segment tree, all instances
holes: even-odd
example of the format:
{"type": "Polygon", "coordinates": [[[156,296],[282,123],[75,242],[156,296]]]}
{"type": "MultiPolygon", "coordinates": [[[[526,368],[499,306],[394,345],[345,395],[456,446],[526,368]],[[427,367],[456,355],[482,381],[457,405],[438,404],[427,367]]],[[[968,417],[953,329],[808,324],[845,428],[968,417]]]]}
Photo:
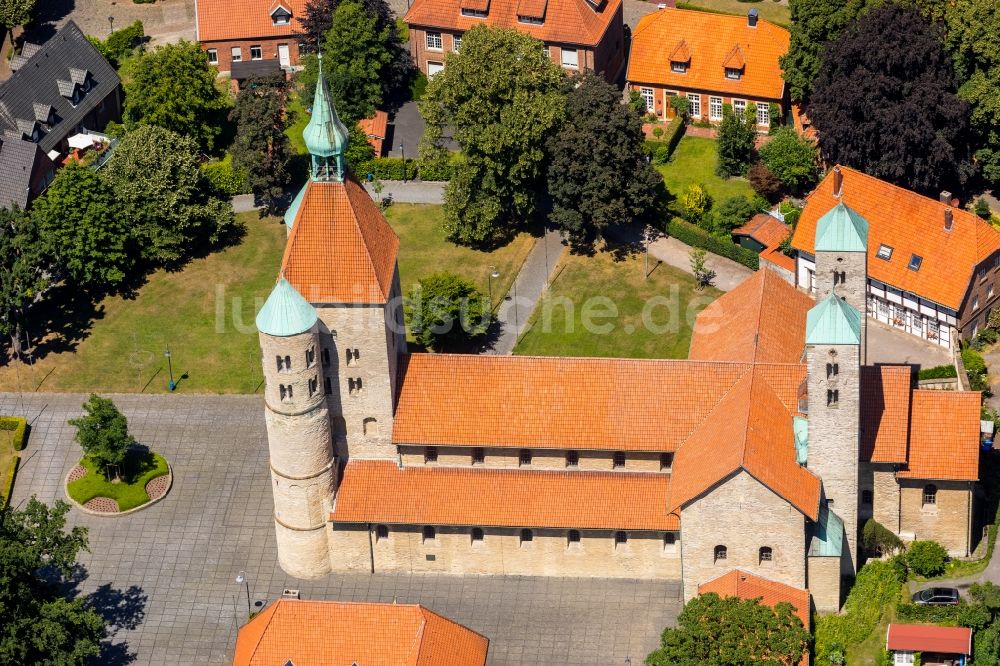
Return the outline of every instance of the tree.
{"type": "Polygon", "coordinates": [[[681,216],[687,221],[693,224],[699,224],[712,207],[712,199],[704,185],[690,184],[684,190],[678,198],[681,216]]]}
{"type": "Polygon", "coordinates": [[[719,175],[726,178],[745,174],[750,164],[756,138],[756,115],[754,107],[750,106],[741,114],[734,111],[731,105],[726,104],[723,108],[723,119],[719,126],[717,143],[718,161],[716,170],[719,175]]]}
{"type": "Polygon", "coordinates": [[[699,291],[703,290],[705,287],[710,286],[716,275],[715,271],[707,267],[706,262],[707,252],[703,248],[693,247],[689,253],[689,261],[692,272],[696,280],[696,286],[699,291]]]}
{"type": "Polygon", "coordinates": [[[82,418],[68,420],[68,424],[77,428],[75,438],[83,450],[85,455],[107,474],[110,467],[123,465],[129,448],[136,443],[134,439],[129,433],[127,419],[118,409],[111,399],[102,398],[92,393],[82,407],[86,413],[82,418]]]}
{"type": "Polygon", "coordinates": [[[789,0],[791,19],[791,36],[789,50],[779,59],[792,100],[805,102],[809,100],[813,84],[819,74],[822,56],[827,44],[839,36],[844,29],[852,24],[867,7],[872,0],[789,0]]]}
{"type": "Polygon", "coordinates": [[[36,224],[26,212],[15,209],[0,209],[0,335],[11,336],[13,353],[19,354],[21,347],[21,323],[24,312],[44,290],[48,284],[50,272],[45,261],[45,255],[36,224]]]}
{"type": "Polygon", "coordinates": [[[792,190],[799,191],[816,181],[818,173],[818,152],[815,145],[810,141],[800,138],[792,127],[783,127],[775,131],[770,141],[759,149],[760,158],[769,171],[779,179],[781,183],[792,190]]]}
{"type": "Polygon", "coordinates": [[[101,173],[113,190],[121,209],[121,213],[145,260],[157,264],[172,265],[187,259],[193,249],[213,245],[231,233],[236,226],[230,202],[211,196],[212,190],[200,166],[198,145],[194,140],[158,126],[146,125],[128,131],[101,173]]]}
{"type": "Polygon", "coordinates": [[[747,173],[747,178],[756,193],[769,201],[775,201],[777,195],[781,192],[782,186],[781,182],[762,162],[758,161],[751,166],[747,173]]]}
{"type": "Polygon", "coordinates": [[[283,74],[264,77],[251,77],[237,96],[230,118],[237,126],[236,136],[231,149],[234,167],[246,171],[249,185],[257,201],[264,206],[266,212],[273,213],[291,180],[289,171],[291,156],[289,140],[285,132],[285,119],[284,110],[287,98],[288,88],[283,74]]]}
{"type": "Polygon", "coordinates": [[[923,18],[917,10],[889,3],[868,12],[827,48],[810,103],[810,114],[820,134],[820,148],[827,162],[846,164],[874,176],[916,191],[935,194],[942,188],[958,187],[968,177],[968,107],[956,94],[957,86],[952,64],[941,46],[939,29],[923,18]]]}
{"type": "Polygon", "coordinates": [[[423,279],[412,288],[406,303],[405,313],[408,325],[417,342],[438,351],[460,347],[486,334],[492,321],[491,303],[471,282],[451,273],[435,273],[423,279]]]}
{"type": "Polygon", "coordinates": [[[302,14],[297,18],[303,29],[302,35],[309,46],[316,48],[322,41],[324,36],[329,30],[332,25],[332,17],[338,3],[334,0],[308,0],[302,14]]]}
{"type": "Polygon", "coordinates": [[[903,543],[897,535],[873,519],[868,519],[864,524],[862,534],[862,545],[867,552],[875,556],[879,556],[894,554],[904,549],[903,543]]]}
{"type": "Polygon", "coordinates": [[[766,204],[760,201],[752,201],[745,196],[737,195],[723,200],[716,209],[716,231],[720,234],[728,237],[732,230],[746,223],[756,214],[766,209],[766,204]]]}
{"type": "Polygon", "coordinates": [[[418,107],[427,124],[421,144],[421,159],[433,162],[442,158],[444,129],[449,126],[464,155],[445,191],[445,227],[451,239],[464,244],[482,247],[494,246],[511,236],[516,227],[533,218],[537,209],[537,193],[544,189],[546,139],[557,130],[565,110],[564,89],[568,83],[561,69],[544,54],[540,41],[517,31],[477,25],[464,34],[461,54],[448,54],[446,68],[432,79],[418,107]]]}
{"type": "Polygon", "coordinates": [[[134,262],[130,252],[130,229],[111,189],[95,170],[76,164],[70,164],[60,170],[44,195],[33,203],[32,216],[39,228],[43,243],[53,254],[52,264],[58,272],[84,289],[113,287],[121,283],[131,271],[134,262]]]}
{"type": "Polygon", "coordinates": [[[209,64],[207,56],[198,43],[182,40],[178,43],[160,46],[149,52],[141,52],[123,62],[122,73],[125,94],[124,123],[130,129],[140,125],[156,125],[196,140],[202,148],[211,149],[218,134],[227,104],[223,93],[216,84],[216,69],[209,64]]]}
{"type": "Polygon", "coordinates": [[[548,172],[548,190],[553,202],[551,222],[566,231],[574,244],[588,245],[608,227],[639,221],[648,221],[665,192],[662,178],[647,162],[642,151],[644,137],[639,118],[622,102],[619,91],[594,72],[581,76],[566,100],[567,109],[571,109],[558,131],[546,143],[550,158],[548,172]]]}
{"type": "Polygon", "coordinates": [[[5,611],[4,623],[0,623],[0,664],[60,664],[68,666],[83,666],[99,653],[101,640],[105,634],[105,620],[89,605],[86,597],[67,598],[64,588],[76,565],[79,552],[88,550],[87,529],[78,526],[66,531],[67,502],[57,501],[51,509],[33,497],[29,499],[24,510],[6,510],[0,516],[0,578],[5,582],[0,588],[0,605],[5,611]]]}
{"type": "Polygon", "coordinates": [[[759,599],[744,600],[737,597],[720,598],[717,594],[711,593],[695,597],[687,603],[678,618],[677,627],[664,629],[661,638],[661,646],[646,657],[647,666],[700,666],[711,665],[760,664],[764,666],[795,666],[806,653],[810,637],[791,605],[784,601],[772,607],[761,604],[759,599]]]}
{"type": "Polygon", "coordinates": [[[1000,666],[1000,621],[995,620],[989,627],[975,634],[973,662],[978,666],[1000,666]]]}
{"type": "Polygon", "coordinates": [[[357,123],[348,126],[349,138],[349,142],[344,154],[345,161],[350,169],[360,178],[364,178],[368,174],[360,172],[360,168],[367,162],[375,158],[375,154],[374,149],[369,141],[367,136],[357,123]]]}
{"type": "Polygon", "coordinates": [[[938,542],[926,540],[912,542],[906,554],[906,562],[910,569],[919,575],[928,577],[938,575],[944,572],[945,564],[947,560],[947,551],[938,542]]]}
{"type": "Polygon", "coordinates": [[[142,46],[145,37],[143,24],[139,19],[126,27],[112,32],[104,42],[94,36],[88,36],[89,41],[99,50],[101,54],[115,68],[119,67],[121,62],[133,54],[142,46]]]}
{"type": "Polygon", "coordinates": [[[7,28],[10,35],[11,44],[13,47],[14,41],[12,30],[13,28],[23,26],[30,22],[33,17],[35,7],[37,0],[0,0],[0,24],[7,28]]]}

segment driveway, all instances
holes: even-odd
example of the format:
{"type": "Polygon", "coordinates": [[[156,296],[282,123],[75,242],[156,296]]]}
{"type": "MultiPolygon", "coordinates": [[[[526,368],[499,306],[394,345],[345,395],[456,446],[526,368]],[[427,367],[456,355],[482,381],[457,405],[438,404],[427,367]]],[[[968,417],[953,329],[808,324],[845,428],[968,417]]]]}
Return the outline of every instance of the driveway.
{"type": "Polygon", "coordinates": [[[184,39],[191,41],[195,40],[195,0],[159,0],[151,4],[136,4],[127,0],[44,0],[38,3],[39,12],[35,24],[25,36],[28,41],[44,41],[69,20],[75,21],[84,33],[105,39],[111,30],[111,18],[116,29],[124,28],[136,20],[142,21],[146,35],[150,37],[153,44],[172,43],[184,39]]]}
{"type": "Polygon", "coordinates": [[[872,318],[867,318],[867,364],[909,364],[927,368],[951,364],[953,361],[949,349],[927,342],[915,336],[895,329],[872,318]]]}
{"type": "MultiPolygon", "coordinates": [[[[230,665],[237,626],[247,618],[245,591],[233,581],[239,570],[247,571],[253,603],[273,601],[286,588],[300,589],[303,599],[420,603],[491,638],[489,664],[607,664],[640,663],[657,644],[663,627],[674,623],[680,607],[678,582],[668,581],[417,575],[335,575],[313,582],[289,578],[277,565],[262,402],[259,396],[113,396],[138,440],[165,455],[173,467],[174,483],[169,495],[157,505],[123,518],[102,518],[71,511],[69,523],[88,527],[91,552],[80,557],[85,570],[80,590],[99,593],[100,605],[120,628],[101,664],[230,665]]],[[[33,426],[11,503],[19,507],[32,494],[49,503],[63,497],[62,480],[81,455],[66,420],[79,415],[83,394],[0,394],[0,414],[25,414],[33,426]]]]}

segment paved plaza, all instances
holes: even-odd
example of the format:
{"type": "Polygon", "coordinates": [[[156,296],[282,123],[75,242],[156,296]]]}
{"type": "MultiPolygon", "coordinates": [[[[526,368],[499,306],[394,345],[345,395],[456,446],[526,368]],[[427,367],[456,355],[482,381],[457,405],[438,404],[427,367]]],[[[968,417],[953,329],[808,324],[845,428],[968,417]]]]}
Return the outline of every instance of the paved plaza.
{"type": "MultiPolygon", "coordinates": [[[[174,485],[166,499],[147,509],[122,518],[102,518],[71,511],[71,522],[89,527],[91,552],[80,558],[86,570],[78,589],[86,593],[97,591],[98,605],[119,629],[101,664],[230,664],[237,625],[247,616],[246,589],[233,581],[240,569],[248,572],[252,603],[274,600],[286,588],[300,589],[303,599],[316,599],[420,603],[491,638],[489,664],[626,664],[639,664],[658,641],[661,628],[674,622],[680,607],[678,583],[666,581],[412,575],[335,575],[314,583],[292,579],[277,568],[262,405],[258,396],[125,396],[111,396],[127,416],[138,441],[165,455],[173,467],[174,485]]],[[[25,414],[33,426],[11,503],[18,506],[33,494],[48,503],[63,497],[62,480],[80,457],[67,419],[79,415],[84,395],[0,393],[0,414],[25,414]]]]}

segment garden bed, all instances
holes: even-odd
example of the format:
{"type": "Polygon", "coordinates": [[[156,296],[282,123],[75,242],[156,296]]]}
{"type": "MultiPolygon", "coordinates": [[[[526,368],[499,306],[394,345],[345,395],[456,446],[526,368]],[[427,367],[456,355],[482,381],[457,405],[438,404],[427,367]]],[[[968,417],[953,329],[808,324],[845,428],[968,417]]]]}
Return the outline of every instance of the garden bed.
{"type": "Polygon", "coordinates": [[[76,503],[98,513],[112,513],[125,512],[142,506],[163,496],[170,483],[150,483],[171,473],[169,466],[163,457],[150,451],[133,450],[129,452],[123,467],[120,480],[109,481],[92,461],[85,457],[68,475],[66,489],[68,496],[76,503]],[[117,504],[118,511],[109,510],[111,506],[109,502],[100,500],[111,500],[117,504]]]}

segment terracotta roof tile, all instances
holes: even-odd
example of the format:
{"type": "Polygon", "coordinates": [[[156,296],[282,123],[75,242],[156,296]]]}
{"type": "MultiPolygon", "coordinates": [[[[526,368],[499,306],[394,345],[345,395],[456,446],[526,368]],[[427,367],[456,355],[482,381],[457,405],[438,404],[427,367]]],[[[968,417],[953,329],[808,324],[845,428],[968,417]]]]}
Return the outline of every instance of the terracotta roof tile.
{"type": "Polygon", "coordinates": [[[544,19],[546,12],[547,0],[518,0],[518,3],[516,12],[518,17],[527,17],[540,19],[544,19]]]}
{"type": "Polygon", "coordinates": [[[745,224],[733,230],[731,235],[744,235],[752,238],[768,247],[778,246],[783,240],[791,234],[791,229],[775,217],[766,213],[758,213],[745,224]]]}
{"type": "Polygon", "coordinates": [[[943,627],[927,625],[912,625],[891,623],[888,628],[886,646],[886,650],[898,650],[940,653],[955,655],[971,655],[972,647],[972,629],[961,627],[943,627]]]}
{"type": "Polygon", "coordinates": [[[911,380],[912,371],[910,366],[865,366],[861,368],[860,385],[860,421],[861,425],[860,440],[860,461],[885,463],[902,463],[906,461],[909,435],[911,380]]]}
{"type": "Polygon", "coordinates": [[[239,629],[233,666],[279,666],[289,661],[304,666],[342,666],[353,663],[387,666],[484,666],[487,657],[488,639],[419,605],[314,601],[279,599],[239,629]]]}
{"type": "Polygon", "coordinates": [[[282,275],[311,303],[385,303],[389,298],[395,269],[399,240],[371,198],[358,183],[349,178],[342,183],[309,181],[287,244],[282,263],[282,275]]]}
{"type": "Polygon", "coordinates": [[[748,27],[746,16],[719,14],[690,10],[665,8],[642,17],[634,30],[627,74],[628,82],[655,84],[683,90],[701,90],[751,98],[780,99],[783,95],[784,83],[778,59],[788,50],[790,40],[789,31],[761,18],[755,28],[748,27]],[[740,80],[726,79],[724,65],[736,49],[740,50],[746,66],[740,80]],[[676,46],[683,40],[690,54],[690,65],[685,73],[672,72],[670,64],[676,46]]]}
{"type": "Polygon", "coordinates": [[[934,480],[978,480],[979,446],[979,420],[981,397],[979,392],[969,392],[926,390],[916,390],[912,392],[909,452],[906,468],[897,473],[898,477],[934,480]]]}
{"type": "Polygon", "coordinates": [[[773,246],[762,250],[759,255],[761,261],[769,262],[786,270],[794,274],[796,269],[795,260],[782,252],[779,246],[773,246]]]}
{"type": "Polygon", "coordinates": [[[686,41],[682,38],[677,44],[671,52],[669,58],[671,62],[686,63],[690,61],[691,57],[691,53],[686,41]]]}
{"type": "MultiPolygon", "coordinates": [[[[872,278],[957,311],[961,306],[977,264],[987,259],[1000,248],[1000,233],[976,215],[957,208],[952,209],[953,226],[950,232],[944,229],[944,215],[948,205],[912,192],[852,169],[841,166],[843,202],[869,221],[868,244],[868,273],[872,278]],[[879,259],[877,254],[882,243],[892,248],[891,259],[879,259]],[[913,254],[924,258],[918,271],[911,271],[908,267],[913,254]]],[[[839,202],[833,191],[832,171],[810,195],[796,228],[792,244],[798,250],[813,253],[817,220],[839,202]]]]}
{"type": "Polygon", "coordinates": [[[679,529],[679,516],[667,512],[664,502],[670,483],[670,475],[661,473],[574,472],[501,469],[430,467],[400,467],[392,461],[354,460],[346,465],[330,520],[339,523],[382,523],[386,524],[597,529],[621,529],[671,531],[679,529]]]}
{"type": "Polygon", "coordinates": [[[226,40],[239,40],[266,37],[295,36],[300,29],[297,19],[303,15],[307,0],[283,0],[279,3],[269,0],[198,0],[196,4],[197,36],[200,41],[204,42],[226,40]],[[279,4],[289,10],[293,18],[288,25],[274,25],[270,14],[279,4]]]}
{"type": "Polygon", "coordinates": [[[724,68],[737,69],[741,70],[745,67],[746,63],[742,50],[737,44],[733,48],[723,61],[724,68]]]}
{"type": "Polygon", "coordinates": [[[737,597],[743,599],[759,598],[763,604],[773,607],[782,602],[790,603],[806,629],[810,628],[810,600],[808,591],[764,578],[742,570],[734,570],[697,587],[699,594],[715,593],[722,597],[737,597]]]}
{"type": "Polygon", "coordinates": [[[534,0],[525,4],[525,0],[493,0],[489,2],[488,15],[484,19],[461,15],[460,6],[470,0],[415,0],[403,19],[410,26],[423,26],[461,33],[477,25],[484,24],[496,27],[514,28],[544,42],[596,47],[613,21],[621,21],[622,0],[609,0],[596,10],[585,0],[548,0],[547,4],[538,0],[534,0]],[[537,13],[539,4],[544,8],[544,23],[538,25],[518,22],[519,7],[537,13]]]}
{"type": "Polygon", "coordinates": [[[377,111],[372,117],[359,120],[358,125],[361,130],[368,138],[370,144],[375,152],[376,157],[383,155],[383,143],[387,135],[388,115],[386,111],[377,111]]]}
{"type": "Polygon", "coordinates": [[[801,361],[804,348],[806,313],[815,304],[811,297],[798,290],[772,270],[759,270],[753,276],[719,298],[702,311],[697,317],[690,345],[689,358],[693,360],[731,361],[769,363],[797,363],[801,361]]]}

